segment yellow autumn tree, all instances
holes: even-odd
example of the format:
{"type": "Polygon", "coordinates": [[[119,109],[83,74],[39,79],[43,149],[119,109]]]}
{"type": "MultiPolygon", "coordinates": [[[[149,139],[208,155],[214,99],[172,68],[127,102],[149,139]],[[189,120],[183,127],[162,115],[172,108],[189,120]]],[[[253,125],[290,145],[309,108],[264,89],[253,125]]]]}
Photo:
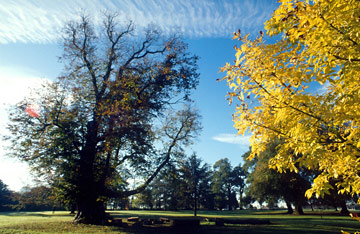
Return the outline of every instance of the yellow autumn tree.
{"type": "Polygon", "coordinates": [[[261,32],[255,40],[249,39],[249,35],[242,36],[239,30],[234,37],[242,43],[236,50],[236,64],[226,64],[221,70],[227,74],[224,78],[231,90],[228,94],[230,101],[236,100],[237,104],[233,119],[240,135],[252,132],[251,143],[252,150],[250,159],[263,152],[271,139],[281,138],[285,141],[278,149],[278,154],[268,162],[271,167],[281,172],[285,170],[296,171],[300,168],[322,171],[314,180],[312,186],[306,193],[307,197],[324,195],[331,187],[329,181],[335,179],[339,181],[336,185],[341,193],[360,194],[360,52],[360,0],[315,0],[311,1],[289,0],[282,0],[279,7],[265,24],[267,37],[261,32]],[[264,38],[279,39],[274,43],[266,43],[264,38]],[[320,89],[314,90],[317,84],[322,85],[320,89]]]}

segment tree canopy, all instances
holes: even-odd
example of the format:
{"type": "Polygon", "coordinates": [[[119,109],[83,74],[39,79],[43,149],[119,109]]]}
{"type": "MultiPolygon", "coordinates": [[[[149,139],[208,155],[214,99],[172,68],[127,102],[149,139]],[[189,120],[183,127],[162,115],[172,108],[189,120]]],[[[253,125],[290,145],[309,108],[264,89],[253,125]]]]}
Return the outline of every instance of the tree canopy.
{"type": "Polygon", "coordinates": [[[333,1],[319,0],[308,1],[296,0],[282,0],[279,7],[265,24],[266,35],[278,39],[275,43],[266,43],[267,38],[261,30],[256,39],[250,39],[249,35],[241,35],[240,31],[233,36],[242,43],[236,50],[236,64],[226,64],[221,70],[228,73],[224,78],[232,91],[228,93],[230,100],[237,99],[238,103],[233,119],[240,134],[252,132],[250,159],[266,150],[266,146],[273,138],[284,138],[284,143],[279,146],[277,154],[269,160],[270,166],[281,172],[287,170],[298,172],[301,167],[320,171],[312,183],[312,188],[306,192],[307,197],[324,195],[333,187],[329,181],[338,181],[335,185],[340,193],[360,194],[360,130],[359,126],[360,90],[360,45],[360,2],[355,0],[343,1],[337,0],[333,1]],[[313,87],[322,87],[315,91],[313,87]]]}
{"type": "Polygon", "coordinates": [[[121,198],[141,192],[156,176],[176,152],[182,151],[182,146],[190,144],[200,129],[197,111],[187,107],[178,111],[180,103],[187,103],[191,91],[198,85],[197,57],[188,53],[186,44],[176,35],[166,38],[155,26],[151,26],[142,33],[136,30],[132,22],[123,25],[118,22],[115,14],[105,14],[101,28],[94,25],[90,17],[82,15],[78,21],[69,22],[65,25],[63,33],[64,52],[60,59],[65,65],[64,74],[55,81],[45,84],[43,88],[14,107],[10,113],[10,123],[8,128],[12,134],[7,138],[11,141],[10,155],[28,162],[34,170],[47,179],[58,190],[58,194],[78,207],[75,221],[87,223],[107,223],[104,204],[109,198],[121,198]],[[141,182],[136,188],[128,189],[126,180],[131,176],[136,176],[141,182]]]}
{"type": "Polygon", "coordinates": [[[202,162],[201,158],[200,158],[194,153],[183,162],[180,169],[180,173],[182,180],[181,182],[182,192],[186,198],[185,201],[191,205],[194,211],[194,216],[197,216],[197,210],[200,204],[206,204],[210,191],[210,187],[211,173],[210,168],[208,164],[202,162]]]}
{"type": "Polygon", "coordinates": [[[51,210],[55,211],[56,208],[62,208],[55,200],[53,195],[52,194],[52,189],[48,187],[44,186],[28,187],[22,187],[21,191],[14,194],[14,200],[16,200],[16,205],[13,206],[16,210],[20,211],[32,211],[51,210]]]}
{"type": "Polygon", "coordinates": [[[245,184],[245,174],[241,166],[237,166],[233,168],[228,158],[223,158],[214,163],[213,167],[214,173],[213,171],[212,184],[212,190],[215,195],[215,202],[219,204],[216,205],[221,208],[227,208],[230,210],[234,207],[238,207],[238,202],[236,198],[236,190],[238,187],[240,198],[242,198],[242,192],[244,188],[245,184]]]}
{"type": "MultiPolygon", "coordinates": [[[[245,168],[249,168],[247,172],[248,194],[255,199],[261,204],[263,202],[267,202],[269,206],[273,204],[276,204],[281,200],[285,201],[288,209],[288,213],[293,213],[292,204],[294,204],[297,214],[303,214],[302,206],[306,205],[305,191],[310,188],[309,175],[303,171],[298,172],[300,173],[290,172],[280,173],[275,170],[269,168],[268,160],[275,156],[277,152],[276,149],[278,145],[282,143],[281,141],[276,139],[277,140],[272,141],[263,152],[251,161],[246,161],[246,165],[245,168]]],[[[244,160],[248,157],[248,153],[243,154],[244,160]]]]}
{"type": "Polygon", "coordinates": [[[0,181],[0,211],[6,211],[10,210],[10,208],[13,203],[12,198],[11,200],[12,193],[13,192],[9,190],[7,185],[1,180],[0,181]]]}

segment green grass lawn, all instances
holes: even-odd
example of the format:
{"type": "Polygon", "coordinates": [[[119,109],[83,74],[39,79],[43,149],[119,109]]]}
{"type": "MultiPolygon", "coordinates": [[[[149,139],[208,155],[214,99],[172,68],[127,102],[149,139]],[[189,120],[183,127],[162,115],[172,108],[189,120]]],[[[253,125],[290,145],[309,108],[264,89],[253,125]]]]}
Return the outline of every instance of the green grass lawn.
{"type": "MultiPolygon", "coordinates": [[[[201,222],[201,227],[197,230],[187,230],[186,233],[224,233],[228,234],[237,233],[289,233],[293,234],[300,233],[341,233],[341,229],[348,232],[354,232],[360,229],[360,223],[348,217],[325,214],[322,215],[308,212],[308,214],[301,216],[287,215],[280,211],[200,211],[198,215],[201,222]],[[233,225],[217,226],[211,221],[215,218],[238,219],[268,219],[272,223],[265,225],[233,225]]],[[[80,233],[173,233],[177,231],[167,228],[125,228],[110,226],[101,226],[74,224],[70,221],[74,218],[66,212],[59,211],[54,214],[51,212],[22,212],[0,213],[0,233],[20,233],[67,233],[71,234],[80,233]]],[[[125,219],[132,216],[137,216],[143,218],[151,218],[168,217],[169,219],[176,218],[188,218],[192,217],[192,211],[109,211],[113,217],[125,219]]],[[[184,233],[183,229],[176,233],[184,233]]]]}

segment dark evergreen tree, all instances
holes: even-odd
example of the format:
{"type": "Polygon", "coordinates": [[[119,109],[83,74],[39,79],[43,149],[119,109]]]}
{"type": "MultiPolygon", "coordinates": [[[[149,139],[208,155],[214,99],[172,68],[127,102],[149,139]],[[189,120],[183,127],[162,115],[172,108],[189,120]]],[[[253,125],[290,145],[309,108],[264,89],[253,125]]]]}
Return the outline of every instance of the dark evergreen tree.
{"type": "Polygon", "coordinates": [[[13,192],[9,190],[7,185],[1,180],[0,181],[0,211],[7,211],[11,210],[13,205],[14,205],[15,201],[14,200],[13,192]]]}
{"type": "Polygon", "coordinates": [[[220,209],[227,208],[231,211],[233,207],[238,207],[239,204],[234,193],[236,193],[236,190],[243,191],[245,186],[245,173],[240,165],[234,168],[232,168],[230,161],[226,158],[218,160],[213,166],[214,170],[212,181],[212,191],[215,195],[215,200],[216,206],[220,209]]]}
{"type": "Polygon", "coordinates": [[[199,158],[197,156],[194,152],[192,155],[183,162],[180,169],[182,183],[182,187],[181,189],[184,202],[194,209],[194,216],[197,216],[197,211],[199,207],[208,207],[210,202],[207,200],[211,198],[210,194],[211,190],[210,184],[211,180],[211,174],[210,167],[199,158]]]}

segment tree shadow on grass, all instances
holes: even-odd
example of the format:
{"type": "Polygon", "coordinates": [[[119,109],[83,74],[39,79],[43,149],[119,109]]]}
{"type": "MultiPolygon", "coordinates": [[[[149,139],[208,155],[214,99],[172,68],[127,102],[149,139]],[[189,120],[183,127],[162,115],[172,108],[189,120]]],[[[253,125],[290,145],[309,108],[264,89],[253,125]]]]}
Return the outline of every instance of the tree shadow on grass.
{"type": "Polygon", "coordinates": [[[165,227],[155,227],[151,228],[147,227],[139,227],[133,228],[129,227],[125,228],[122,227],[118,229],[120,232],[133,233],[186,233],[223,234],[223,233],[230,234],[241,233],[254,234],[258,233],[260,234],[271,233],[286,234],[290,233],[295,234],[306,234],[310,233],[319,234],[340,233],[340,230],[334,230],[319,228],[315,227],[303,229],[303,228],[290,227],[279,225],[229,225],[221,227],[213,225],[202,225],[198,228],[194,229],[183,228],[165,227]]]}

